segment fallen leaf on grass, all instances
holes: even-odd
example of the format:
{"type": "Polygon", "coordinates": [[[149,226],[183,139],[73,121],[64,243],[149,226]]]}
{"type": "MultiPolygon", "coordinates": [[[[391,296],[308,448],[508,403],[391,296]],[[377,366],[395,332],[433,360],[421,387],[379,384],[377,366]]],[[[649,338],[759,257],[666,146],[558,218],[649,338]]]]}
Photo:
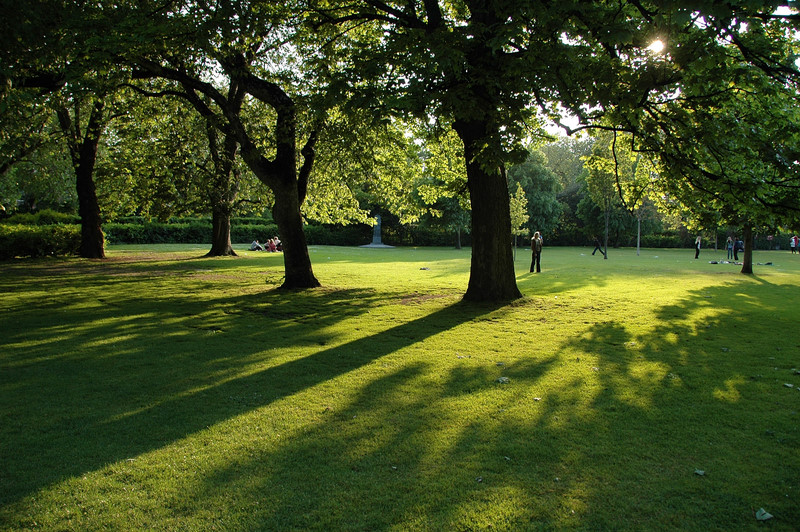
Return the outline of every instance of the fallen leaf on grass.
{"type": "Polygon", "coordinates": [[[694,473],[699,476],[703,476],[705,475],[705,471],[703,470],[695,469],[694,473]]]}

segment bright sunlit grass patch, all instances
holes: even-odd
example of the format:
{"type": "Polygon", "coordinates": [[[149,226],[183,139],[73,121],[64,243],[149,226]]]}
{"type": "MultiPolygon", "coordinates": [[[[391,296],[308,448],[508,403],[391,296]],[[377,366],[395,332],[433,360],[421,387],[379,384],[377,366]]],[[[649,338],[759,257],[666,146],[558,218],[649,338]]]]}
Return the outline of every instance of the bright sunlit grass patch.
{"type": "Polygon", "coordinates": [[[108,249],[108,261],[50,259],[6,262],[0,274],[0,429],[0,529],[89,530],[333,530],[617,529],[758,530],[754,511],[762,507],[775,516],[767,525],[774,530],[793,530],[799,520],[800,358],[798,285],[800,258],[785,252],[756,252],[756,275],[743,277],[735,266],[708,263],[687,250],[612,250],[607,261],[580,248],[545,248],[542,274],[528,274],[529,254],[519,249],[516,274],[525,299],[506,305],[471,305],[460,302],[469,277],[469,250],[311,247],[310,252],[321,290],[279,292],[283,268],[281,255],[242,251],[239,258],[206,258],[197,246],[133,246],[108,249]]]}

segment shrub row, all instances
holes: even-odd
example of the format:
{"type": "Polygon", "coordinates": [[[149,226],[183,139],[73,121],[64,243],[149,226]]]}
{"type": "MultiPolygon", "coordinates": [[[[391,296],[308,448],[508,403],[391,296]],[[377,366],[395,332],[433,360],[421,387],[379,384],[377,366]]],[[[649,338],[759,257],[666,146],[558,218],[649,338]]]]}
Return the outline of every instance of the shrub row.
{"type": "Polygon", "coordinates": [[[341,226],[327,225],[308,225],[304,227],[307,243],[310,245],[324,245],[355,246],[367,244],[371,242],[372,228],[365,225],[358,224],[356,225],[341,226]]]}
{"type": "MultiPolygon", "coordinates": [[[[643,234],[641,237],[641,247],[648,248],[677,248],[692,247],[694,244],[694,239],[689,241],[677,234],[643,234]]],[[[632,245],[635,246],[635,239],[632,245]]]]}
{"type": "MultiPolygon", "coordinates": [[[[103,226],[107,242],[117,244],[189,243],[207,244],[211,242],[212,227],[209,221],[194,221],[185,223],[168,223],[150,222],[134,224],[130,223],[108,223],[103,226]]],[[[231,229],[231,242],[240,243],[250,242],[257,239],[263,241],[278,234],[276,224],[264,224],[262,225],[233,225],[231,229]]]]}
{"type": "MultiPolygon", "coordinates": [[[[115,244],[190,243],[211,243],[211,225],[209,221],[195,221],[176,223],[145,222],[141,223],[106,223],[103,227],[108,242],[115,244]]],[[[373,230],[370,226],[358,224],[349,226],[319,225],[307,225],[304,229],[308,245],[324,245],[357,246],[371,243],[373,230]]],[[[414,226],[398,226],[396,227],[384,227],[382,242],[389,245],[404,246],[455,246],[455,235],[441,230],[421,228],[414,226]]],[[[231,242],[236,243],[248,243],[254,240],[264,241],[278,234],[277,226],[273,223],[252,223],[238,224],[234,219],[231,229],[231,242]]],[[[462,235],[462,245],[469,245],[469,235],[462,235]]]]}
{"type": "Polygon", "coordinates": [[[2,220],[4,225],[44,225],[67,224],[80,224],[80,218],[76,215],[63,213],[51,210],[43,210],[34,214],[28,213],[16,213],[2,220]]]}
{"type": "MultiPolygon", "coordinates": [[[[251,216],[245,217],[231,217],[232,226],[245,225],[268,225],[274,223],[271,218],[251,216]]],[[[125,216],[113,219],[113,223],[128,224],[135,224],[158,223],[150,218],[141,216],[125,216]]],[[[200,217],[191,217],[171,218],[164,223],[170,224],[199,222],[211,224],[211,216],[202,216],[200,217]]]]}
{"type": "MultiPolygon", "coordinates": [[[[439,228],[426,228],[413,225],[399,225],[395,226],[383,226],[382,242],[386,244],[400,246],[426,246],[455,247],[457,238],[456,233],[439,228]]],[[[462,233],[461,238],[461,245],[466,246],[471,246],[471,239],[469,233],[462,233]]],[[[368,243],[372,241],[372,228],[368,228],[369,232],[368,243]]]]}
{"type": "Polygon", "coordinates": [[[16,257],[37,257],[49,255],[74,255],[79,253],[81,240],[80,226],[72,224],[43,225],[1,224],[0,229],[0,259],[6,260],[16,257]]]}
{"type": "MultiPolygon", "coordinates": [[[[455,233],[436,228],[425,228],[414,225],[384,225],[382,229],[381,242],[386,245],[411,247],[416,246],[433,246],[446,247],[455,246],[457,238],[455,233]]],[[[353,246],[366,245],[371,243],[373,239],[373,227],[363,224],[357,224],[348,226],[322,225],[309,225],[305,227],[305,232],[308,243],[312,245],[332,245],[353,246]]],[[[462,245],[470,246],[470,235],[462,233],[461,238],[462,245]]]]}

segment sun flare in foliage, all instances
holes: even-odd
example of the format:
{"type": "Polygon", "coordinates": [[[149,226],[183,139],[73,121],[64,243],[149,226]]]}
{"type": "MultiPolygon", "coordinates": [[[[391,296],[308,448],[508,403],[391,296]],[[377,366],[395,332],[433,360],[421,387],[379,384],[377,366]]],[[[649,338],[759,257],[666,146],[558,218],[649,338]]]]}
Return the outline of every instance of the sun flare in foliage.
{"type": "Polygon", "coordinates": [[[665,44],[659,39],[655,39],[647,48],[647,49],[656,54],[658,54],[662,53],[665,47],[665,44]]]}

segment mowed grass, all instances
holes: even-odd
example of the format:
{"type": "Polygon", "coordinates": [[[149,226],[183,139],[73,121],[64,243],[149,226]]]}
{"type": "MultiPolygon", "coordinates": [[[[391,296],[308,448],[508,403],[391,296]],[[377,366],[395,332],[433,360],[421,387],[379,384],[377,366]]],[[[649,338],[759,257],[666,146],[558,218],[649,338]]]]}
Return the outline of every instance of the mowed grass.
{"type": "Polygon", "coordinates": [[[283,271],[281,255],[242,251],[239,258],[202,258],[203,246],[110,247],[107,261],[60,259],[12,261],[0,267],[0,530],[703,530],[796,530],[800,525],[800,258],[786,251],[756,252],[755,276],[741,276],[739,266],[708,263],[725,255],[704,249],[697,261],[692,250],[610,250],[608,261],[590,254],[591,248],[544,248],[542,274],[528,274],[529,252],[517,251],[517,282],[525,298],[508,305],[462,304],[469,273],[470,250],[311,247],[311,258],[322,289],[290,292],[277,290],[283,271]],[[765,523],[755,519],[760,507],[775,516],[765,523]]]}

